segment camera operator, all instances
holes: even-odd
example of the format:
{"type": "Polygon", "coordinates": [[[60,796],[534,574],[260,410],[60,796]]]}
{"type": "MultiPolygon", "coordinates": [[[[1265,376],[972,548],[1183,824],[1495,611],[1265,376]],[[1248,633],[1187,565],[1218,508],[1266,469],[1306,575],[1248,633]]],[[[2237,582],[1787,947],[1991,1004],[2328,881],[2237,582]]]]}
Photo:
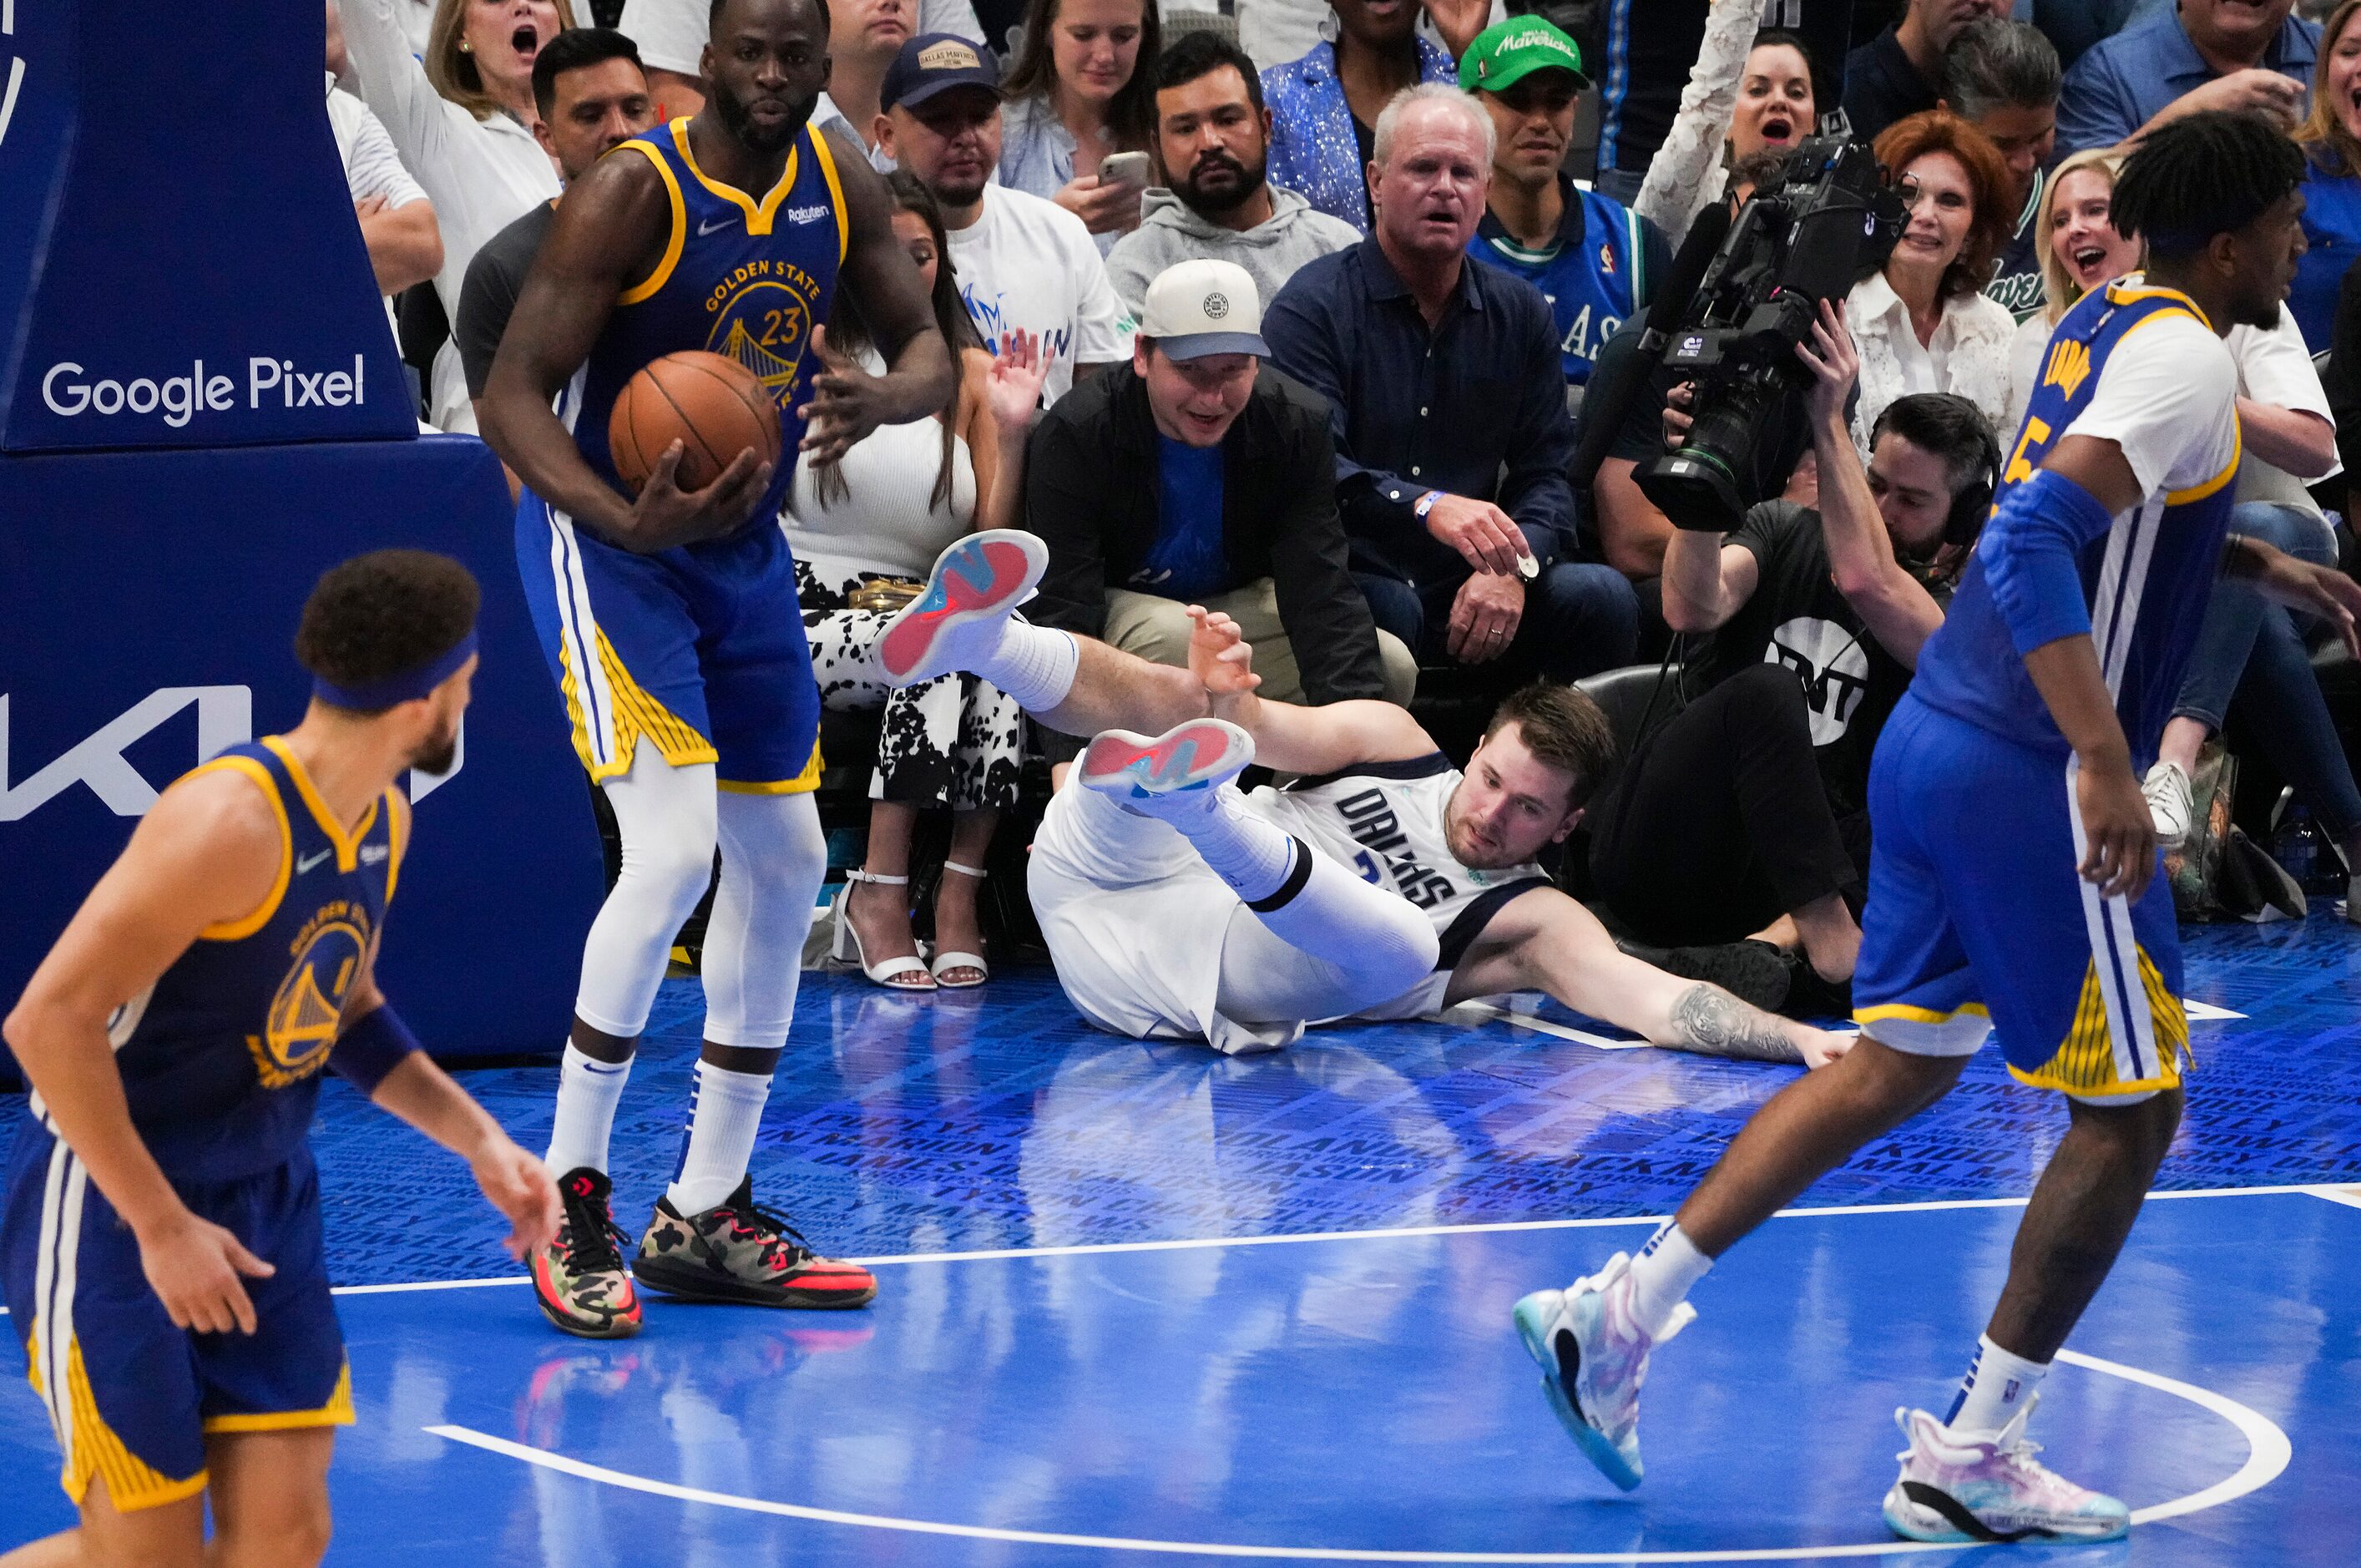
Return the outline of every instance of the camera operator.
{"type": "MultiPolygon", "coordinates": [[[[1639,740],[1619,781],[1593,810],[1590,869],[1598,899],[1636,942],[1686,951],[1642,955],[1692,978],[1711,978],[1759,1005],[1801,1012],[1842,1011],[1856,954],[1868,856],[1867,775],[1876,734],[1907,684],[1920,647],[1940,622],[1953,576],[1986,510],[1999,455],[1988,423],[1966,400],[1941,393],[1904,396],[1885,411],[1865,470],[1852,443],[1847,410],[1860,364],[1835,304],[1824,302],[1810,342],[1795,351],[1812,378],[1805,400],[1812,451],[1783,498],[1754,505],[1734,534],[1677,530],[1664,554],[1664,611],[1674,630],[1711,636],[1689,648],[1678,677],[1686,703],[1639,740]]],[[[1664,416],[1664,444],[1676,446],[1689,422],[1677,406],[1664,416]]]]}

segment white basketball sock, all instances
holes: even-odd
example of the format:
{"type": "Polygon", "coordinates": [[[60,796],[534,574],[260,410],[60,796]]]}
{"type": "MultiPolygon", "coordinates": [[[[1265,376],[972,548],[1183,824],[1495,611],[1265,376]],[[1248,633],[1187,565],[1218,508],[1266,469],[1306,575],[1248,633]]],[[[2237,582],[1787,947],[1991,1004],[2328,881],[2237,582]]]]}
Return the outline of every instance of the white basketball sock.
{"type": "Polygon", "coordinates": [[[555,1178],[584,1166],[605,1174],[608,1168],[611,1125],[631,1070],[631,1060],[610,1064],[589,1057],[570,1043],[565,1048],[552,1135],[544,1160],[555,1178]]]}
{"type": "Polygon", "coordinates": [[[988,645],[979,634],[975,656],[959,661],[959,666],[1003,691],[1028,714],[1045,713],[1062,704],[1072,690],[1080,658],[1079,646],[1070,632],[1033,625],[1013,613],[998,623],[998,638],[988,645]]]}
{"type": "Polygon", "coordinates": [[[2049,1364],[2034,1362],[2000,1348],[1988,1335],[1980,1336],[1978,1349],[1945,1422],[1954,1437],[1991,1439],[2005,1428],[2027,1404],[2049,1371],[2049,1364]]]}
{"type": "Polygon", "coordinates": [[[1285,830],[1252,811],[1235,784],[1225,780],[1210,790],[1191,790],[1125,802],[1130,808],[1163,820],[1186,838],[1209,868],[1251,907],[1283,890],[1312,853],[1285,830]]]}
{"type": "Polygon", "coordinates": [[[1630,1266],[1634,1286],[1633,1312],[1639,1325],[1654,1338],[1662,1338],[1692,1287],[1712,1267],[1713,1260],[1701,1253],[1675,1222],[1668,1221],[1654,1234],[1630,1266]]]}
{"type": "Polygon", "coordinates": [[[746,1175],[761,1117],[770,1089],[772,1072],[746,1073],[732,1071],[701,1060],[696,1066],[693,1108],[680,1167],[665,1195],[675,1210],[685,1217],[713,1208],[730,1197],[746,1175]]]}

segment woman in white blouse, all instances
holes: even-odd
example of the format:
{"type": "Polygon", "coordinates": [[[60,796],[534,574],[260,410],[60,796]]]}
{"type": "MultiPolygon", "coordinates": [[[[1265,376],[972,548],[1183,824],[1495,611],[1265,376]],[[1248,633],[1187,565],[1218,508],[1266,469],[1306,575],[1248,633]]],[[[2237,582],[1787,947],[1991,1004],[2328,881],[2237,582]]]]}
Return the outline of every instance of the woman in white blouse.
{"type": "Polygon", "coordinates": [[[1809,53],[1800,38],[1784,30],[1758,28],[1768,0],[1720,0],[1709,11],[1702,42],[1676,116],[1651,164],[1631,209],[1658,225],[1676,245],[1700,212],[1715,202],[1749,192],[1748,170],[1795,147],[1814,131],[1817,118],[1809,53]]]}
{"type": "MultiPolygon", "coordinates": [[[[558,168],[533,133],[538,121],[530,76],[540,47],[576,21],[568,0],[437,0],[423,58],[412,55],[406,24],[412,0],[339,0],[346,53],[361,97],[384,124],[407,167],[433,202],[444,243],[444,265],[434,281],[447,317],[456,321],[465,271],[478,247],[524,212],[561,193],[558,168]]],[[[433,367],[428,401],[430,422],[443,430],[473,433],[476,428],[455,343],[445,342],[433,367]]]]}
{"type": "Polygon", "coordinates": [[[1910,207],[1906,227],[1883,269],[1858,284],[1846,298],[1843,316],[1861,355],[1861,375],[1851,430],[1866,464],[1871,431],[1883,408],[1904,394],[1946,392],[1967,398],[1998,430],[2008,411],[2010,347],[2016,323],[2006,309],[1982,294],[2013,224],[2006,164],[1991,141],[1961,117],[1938,109],[1909,116],[1888,127],[1875,141],[1876,159],[1904,190],[1910,207]]]}

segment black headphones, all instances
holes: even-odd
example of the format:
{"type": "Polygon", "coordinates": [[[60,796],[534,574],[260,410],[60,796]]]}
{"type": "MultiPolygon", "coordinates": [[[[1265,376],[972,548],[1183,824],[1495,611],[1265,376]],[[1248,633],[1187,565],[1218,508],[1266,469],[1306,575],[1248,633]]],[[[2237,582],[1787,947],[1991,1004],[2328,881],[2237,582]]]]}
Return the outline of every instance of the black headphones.
{"type": "Polygon", "coordinates": [[[1981,414],[1972,409],[1978,449],[1977,466],[1968,483],[1954,498],[1947,518],[1943,534],[1943,544],[1966,549],[1972,545],[1992,508],[2001,467],[1999,445],[1981,414]]]}

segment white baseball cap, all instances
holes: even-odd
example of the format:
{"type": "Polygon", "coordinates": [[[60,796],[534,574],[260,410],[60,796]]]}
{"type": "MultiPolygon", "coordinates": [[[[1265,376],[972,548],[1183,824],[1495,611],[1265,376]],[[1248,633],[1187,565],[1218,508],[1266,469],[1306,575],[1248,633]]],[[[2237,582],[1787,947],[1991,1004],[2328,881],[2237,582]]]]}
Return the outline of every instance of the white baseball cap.
{"type": "Polygon", "coordinates": [[[1235,262],[1203,258],[1178,262],[1159,274],[1149,284],[1137,329],[1174,362],[1219,354],[1243,354],[1267,357],[1269,352],[1261,334],[1261,309],[1257,288],[1251,275],[1235,262]]]}

